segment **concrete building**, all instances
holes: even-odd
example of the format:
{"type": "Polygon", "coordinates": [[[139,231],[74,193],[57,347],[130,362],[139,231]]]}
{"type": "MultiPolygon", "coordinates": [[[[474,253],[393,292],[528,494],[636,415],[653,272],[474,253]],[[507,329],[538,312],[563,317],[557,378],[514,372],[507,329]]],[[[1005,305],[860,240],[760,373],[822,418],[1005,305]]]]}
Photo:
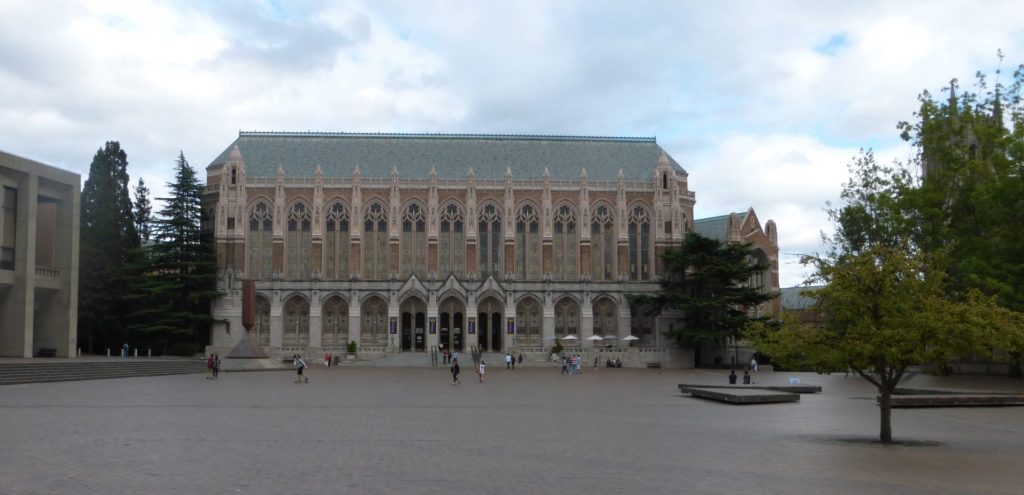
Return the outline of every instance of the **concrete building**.
{"type": "MultiPolygon", "coordinates": [[[[689,188],[687,172],[651,138],[541,136],[244,132],[208,166],[205,206],[214,223],[221,289],[226,294],[213,308],[212,349],[227,351],[241,339],[241,279],[255,279],[257,312],[251,337],[273,354],[344,354],[346,342],[357,342],[361,360],[392,352],[420,352],[447,349],[546,355],[555,341],[596,350],[625,348],[620,339],[635,336],[628,355],[634,365],[655,362],[669,366],[693,366],[693,353],[678,350],[661,335],[674,316],[643,314],[631,308],[625,294],[659,290],[660,254],[694,228],[695,195],[689,188]]],[[[766,236],[751,209],[738,226],[738,239],[754,241],[772,268],[756,281],[765,290],[778,290],[777,242],[772,221],[766,236]]]]}
{"type": "Polygon", "coordinates": [[[75,356],[76,349],[80,190],[80,175],[6,153],[0,152],[0,271],[0,357],[30,357],[36,355],[75,356]]]}

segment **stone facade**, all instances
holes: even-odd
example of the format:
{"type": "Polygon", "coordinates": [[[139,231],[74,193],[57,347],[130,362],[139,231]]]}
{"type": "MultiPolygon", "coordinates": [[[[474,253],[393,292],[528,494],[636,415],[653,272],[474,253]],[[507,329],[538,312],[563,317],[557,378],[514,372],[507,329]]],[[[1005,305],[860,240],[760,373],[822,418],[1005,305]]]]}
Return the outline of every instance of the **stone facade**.
{"type": "MultiPolygon", "coordinates": [[[[658,290],[659,255],[693,229],[694,193],[688,189],[688,174],[650,138],[617,138],[518,136],[286,133],[244,133],[208,167],[206,205],[215,232],[221,289],[225,294],[213,308],[212,348],[226,352],[243,337],[241,279],[256,281],[256,318],[250,336],[273,354],[344,354],[347,342],[356,341],[361,359],[393,352],[420,352],[447,349],[546,355],[555,341],[593,348],[592,336],[608,337],[596,348],[623,348],[617,341],[631,335],[637,338],[630,348],[638,364],[648,361],[692,367],[693,354],[675,350],[660,334],[675,318],[632,313],[625,294],[658,290]]],[[[778,259],[774,237],[761,248],[768,259],[778,259]]],[[[764,288],[777,290],[777,260],[764,288]]]]}
{"type": "Polygon", "coordinates": [[[76,354],[78,272],[80,205],[80,175],[6,153],[0,152],[0,290],[0,357],[31,357],[37,354],[72,357],[76,354]]]}

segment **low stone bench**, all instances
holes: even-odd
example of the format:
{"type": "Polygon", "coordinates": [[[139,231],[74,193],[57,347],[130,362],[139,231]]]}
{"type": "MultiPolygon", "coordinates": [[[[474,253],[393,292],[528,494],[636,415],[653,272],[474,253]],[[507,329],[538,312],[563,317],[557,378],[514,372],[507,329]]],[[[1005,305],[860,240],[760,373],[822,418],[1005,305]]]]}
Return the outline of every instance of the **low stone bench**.
{"type": "Polygon", "coordinates": [[[57,353],[57,348],[41,348],[36,352],[36,357],[56,357],[57,353]]]}
{"type": "Polygon", "coordinates": [[[739,405],[790,402],[798,402],[800,398],[799,394],[782,392],[763,389],[747,388],[711,387],[689,387],[679,386],[682,392],[697,398],[701,398],[739,405]]]}
{"type": "MultiPolygon", "coordinates": [[[[998,394],[955,394],[946,393],[930,395],[921,394],[909,395],[895,395],[891,397],[891,407],[896,408],[956,407],[989,407],[1012,406],[1024,406],[1024,395],[998,394]]],[[[875,398],[880,404],[880,395],[875,398]]]]}
{"type": "Polygon", "coordinates": [[[760,385],[752,384],[732,385],[734,384],[718,385],[684,384],[679,384],[678,387],[682,390],[685,388],[710,388],[767,390],[782,392],[801,394],[821,393],[823,387],[812,385],[760,385]]]}

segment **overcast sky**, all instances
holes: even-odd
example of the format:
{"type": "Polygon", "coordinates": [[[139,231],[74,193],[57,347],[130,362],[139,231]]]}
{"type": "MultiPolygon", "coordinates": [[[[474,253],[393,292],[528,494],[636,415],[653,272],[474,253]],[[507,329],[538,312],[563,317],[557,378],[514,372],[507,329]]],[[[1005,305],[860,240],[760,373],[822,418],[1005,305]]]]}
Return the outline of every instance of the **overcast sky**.
{"type": "Polygon", "coordinates": [[[235,139],[239,130],[300,131],[494,133],[653,136],[689,173],[689,187],[697,193],[697,218],[754,208],[762,222],[774,218],[779,229],[781,285],[797,285],[806,274],[793,254],[820,252],[820,233],[829,228],[823,207],[837,198],[849,162],[859,148],[873,148],[884,161],[906,160],[912,152],[899,141],[895,123],[913,118],[917,96],[924,88],[936,93],[955,76],[969,90],[975,71],[995,72],[998,48],[1005,53],[1003,82],[1024,58],[1022,7],[1018,1],[781,2],[415,1],[42,1],[0,0],[0,150],[78,172],[85,181],[92,155],[108,140],[118,140],[128,154],[133,184],[141,176],[158,197],[165,193],[179,149],[205,179],[205,166],[235,139]]]}

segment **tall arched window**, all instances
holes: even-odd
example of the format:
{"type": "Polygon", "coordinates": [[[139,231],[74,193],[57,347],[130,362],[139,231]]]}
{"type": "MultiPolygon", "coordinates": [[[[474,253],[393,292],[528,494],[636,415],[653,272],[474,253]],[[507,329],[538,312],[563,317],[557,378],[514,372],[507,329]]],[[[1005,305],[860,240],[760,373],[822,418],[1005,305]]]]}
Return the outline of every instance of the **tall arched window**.
{"type": "Polygon", "coordinates": [[[407,206],[402,216],[401,260],[400,264],[402,276],[406,277],[412,274],[422,277],[426,275],[426,254],[427,250],[426,235],[426,214],[421,206],[413,202],[407,206]]]}
{"type": "Polygon", "coordinates": [[[309,208],[305,203],[297,202],[289,209],[286,243],[285,247],[286,271],[290,279],[308,279],[310,275],[311,225],[311,213],[309,208]]]}
{"type": "Polygon", "coordinates": [[[618,336],[618,323],[616,307],[615,303],[606,297],[597,300],[592,307],[594,327],[594,334],[604,336],[611,335],[618,336]]]}
{"type": "Polygon", "coordinates": [[[564,297],[555,304],[555,334],[558,339],[567,335],[578,335],[579,313],[579,306],[576,301],[569,297],[564,297]]]}
{"type": "Polygon", "coordinates": [[[349,210],[340,202],[334,202],[327,210],[325,219],[324,248],[325,252],[324,279],[346,279],[350,277],[349,267],[350,221],[349,210]]]}
{"type": "Polygon", "coordinates": [[[540,246],[541,242],[539,227],[539,217],[532,205],[524,204],[519,210],[516,216],[515,229],[516,275],[520,280],[537,280],[541,279],[540,246]]]}
{"type": "Polygon", "coordinates": [[[562,205],[556,212],[553,219],[554,267],[554,277],[558,280],[573,280],[578,278],[577,266],[578,246],[577,222],[575,212],[567,205],[562,205]]]}
{"type": "Polygon", "coordinates": [[[327,346],[340,346],[348,344],[348,305],[345,300],[338,296],[334,296],[327,300],[323,307],[323,314],[322,345],[327,346]]]}
{"type": "Polygon", "coordinates": [[[373,202],[366,210],[364,217],[363,246],[363,271],[365,279],[373,280],[386,279],[388,275],[388,217],[387,210],[380,202],[373,202]]]}
{"type": "Polygon", "coordinates": [[[629,274],[630,280],[649,280],[651,276],[651,265],[650,261],[651,253],[650,241],[651,223],[647,210],[641,206],[635,206],[631,212],[628,225],[629,249],[629,259],[630,267],[629,274]]]}
{"type": "Polygon", "coordinates": [[[288,346],[304,346],[309,345],[309,303],[303,298],[298,296],[294,296],[285,303],[283,345],[288,346]]]}
{"type": "Polygon", "coordinates": [[[530,297],[527,297],[518,304],[516,310],[516,324],[515,329],[517,340],[517,344],[521,346],[539,346],[543,345],[541,338],[542,319],[541,318],[541,308],[537,300],[530,297]]]}
{"type": "Polygon", "coordinates": [[[271,278],[273,270],[272,260],[273,248],[273,219],[271,209],[268,203],[261,201],[254,205],[249,216],[249,234],[247,242],[247,253],[246,270],[250,278],[254,279],[271,278]]]}
{"type": "Polygon", "coordinates": [[[481,278],[485,278],[489,275],[499,276],[501,272],[501,249],[502,245],[501,228],[501,216],[495,204],[487,204],[481,210],[479,217],[479,227],[478,232],[479,246],[480,272],[481,278]]]}
{"type": "Polygon", "coordinates": [[[456,204],[448,204],[442,211],[440,217],[439,256],[439,274],[443,277],[453,274],[457,277],[461,278],[463,274],[465,265],[464,250],[464,223],[462,210],[456,204]]]}
{"type": "Polygon", "coordinates": [[[387,346],[387,305],[384,300],[378,297],[370,297],[364,303],[362,307],[361,342],[361,346],[387,346]]]}
{"type": "Polygon", "coordinates": [[[591,279],[597,281],[608,281],[613,280],[616,241],[614,231],[614,221],[610,208],[604,205],[600,205],[595,208],[591,224],[591,279]]]}
{"type": "Polygon", "coordinates": [[[271,305],[268,299],[261,296],[256,296],[256,319],[255,324],[252,330],[252,336],[257,344],[262,346],[266,346],[270,344],[270,317],[271,305]]]}
{"type": "Polygon", "coordinates": [[[634,303],[630,305],[631,321],[631,335],[637,337],[636,345],[642,347],[652,347],[657,345],[654,329],[654,319],[655,313],[651,307],[634,303]]]}

